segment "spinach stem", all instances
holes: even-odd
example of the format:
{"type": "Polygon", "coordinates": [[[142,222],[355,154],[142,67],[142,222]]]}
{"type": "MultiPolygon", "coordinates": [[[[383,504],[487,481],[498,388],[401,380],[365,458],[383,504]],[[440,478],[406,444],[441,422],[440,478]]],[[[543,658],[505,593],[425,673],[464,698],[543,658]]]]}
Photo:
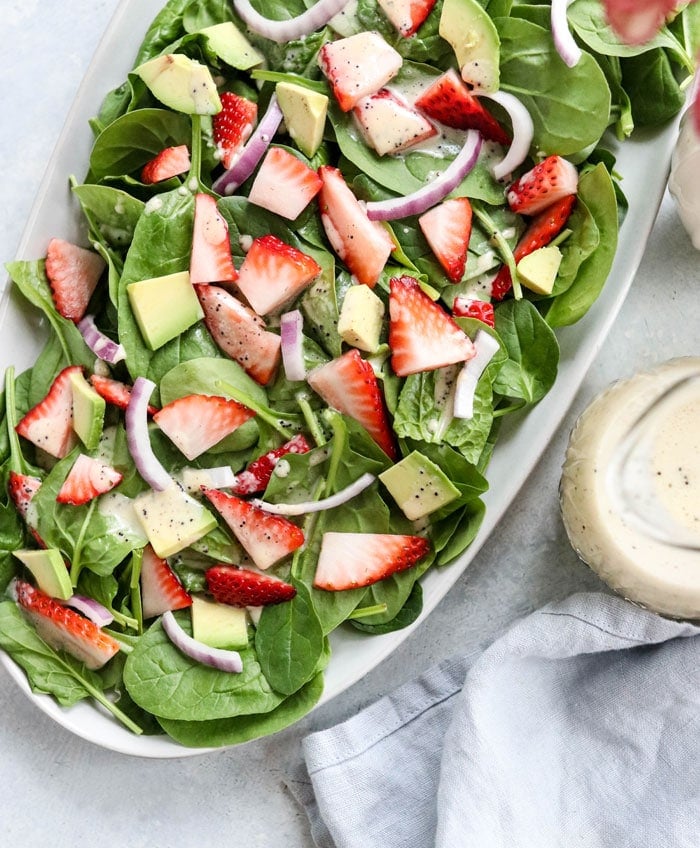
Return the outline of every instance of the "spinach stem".
{"type": "Polygon", "coordinates": [[[215,387],[226,393],[232,398],[250,409],[258,416],[287,440],[291,439],[293,435],[292,431],[287,427],[283,425],[278,415],[268,407],[255,401],[248,395],[226,381],[222,380],[215,380],[215,387]]]}
{"type": "Polygon", "coordinates": [[[387,603],[381,603],[372,606],[357,608],[348,615],[348,619],[355,620],[385,613],[387,609],[387,603]]]}
{"type": "Polygon", "coordinates": [[[326,480],[326,493],[329,495],[335,492],[337,474],[344,451],[347,444],[347,430],[339,414],[325,409],[324,416],[330,425],[333,431],[332,450],[330,458],[328,474],[326,480]]]}
{"type": "Polygon", "coordinates": [[[300,408],[308,428],[314,440],[319,447],[325,445],[327,441],[316,416],[310,405],[307,394],[301,391],[295,394],[295,399],[300,408]]]}
{"type": "Polygon", "coordinates": [[[81,526],[80,531],[75,543],[71,560],[70,576],[72,585],[77,586],[78,580],[82,566],[81,555],[83,542],[95,508],[96,500],[92,500],[89,505],[86,516],[81,526]]]}
{"type": "Polygon", "coordinates": [[[489,236],[495,244],[510,272],[511,276],[514,298],[518,300],[522,299],[522,291],[518,277],[515,259],[513,252],[504,236],[491,217],[478,202],[472,201],[472,206],[473,212],[486,229],[489,236]]]}
{"type": "Polygon", "coordinates": [[[28,474],[28,465],[22,453],[18,435],[15,429],[16,423],[16,403],[14,373],[14,367],[10,366],[5,370],[5,394],[6,422],[8,439],[10,446],[11,468],[17,473],[28,474]]]}
{"type": "Polygon", "coordinates": [[[187,182],[194,177],[200,183],[201,171],[201,140],[202,136],[201,129],[201,116],[196,114],[191,115],[192,136],[190,158],[190,168],[187,182]]]}

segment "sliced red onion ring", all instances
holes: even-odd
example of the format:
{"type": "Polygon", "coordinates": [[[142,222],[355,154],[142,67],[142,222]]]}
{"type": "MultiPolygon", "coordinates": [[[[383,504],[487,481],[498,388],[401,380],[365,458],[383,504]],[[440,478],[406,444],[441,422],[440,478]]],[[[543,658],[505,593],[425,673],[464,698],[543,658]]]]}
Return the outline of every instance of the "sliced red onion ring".
{"type": "Polygon", "coordinates": [[[139,376],[134,383],[126,410],[125,417],[127,440],[128,447],[137,469],[142,478],[154,489],[161,492],[173,484],[173,480],[154,454],[150,441],[148,429],[148,408],[149,400],[155,387],[155,382],[139,376]]]}
{"type": "Polygon", "coordinates": [[[238,159],[232,166],[213,183],[212,189],[222,195],[231,195],[253,172],[265,153],[281,122],[283,116],[275,95],[273,93],[268,107],[257,127],[244,146],[238,159]]]}
{"type": "Polygon", "coordinates": [[[236,651],[217,648],[213,648],[195,639],[185,632],[179,624],[170,610],[162,614],[162,626],[169,639],[182,653],[198,662],[225,672],[239,673],[244,669],[240,654],[236,651]]]}
{"type": "Polygon", "coordinates": [[[99,627],[103,627],[108,625],[113,622],[114,618],[110,611],[100,603],[94,599],[83,595],[75,594],[63,603],[84,615],[99,627]]]}
{"type": "Polygon", "coordinates": [[[282,314],[280,324],[281,348],[282,362],[286,378],[291,382],[304,380],[306,376],[306,370],[303,352],[303,317],[299,309],[282,314]]]}
{"type": "Polygon", "coordinates": [[[569,26],[567,16],[567,8],[573,0],[552,0],[550,17],[552,34],[556,50],[564,63],[569,67],[574,67],[581,58],[582,52],[574,39],[569,26]]]}
{"type": "Polygon", "coordinates": [[[367,488],[375,480],[375,476],[369,473],[365,473],[352,483],[340,491],[326,498],[315,501],[281,504],[272,504],[259,499],[254,499],[250,502],[270,513],[286,516],[294,516],[331,509],[347,502],[367,488]]]}
{"type": "Polygon", "coordinates": [[[328,22],[348,4],[349,0],[320,0],[312,7],[296,17],[285,20],[274,20],[266,18],[255,10],[248,0],[234,0],[235,10],[251,31],[278,43],[283,43],[297,39],[325,26],[328,22]]]}
{"type": "Polygon", "coordinates": [[[527,158],[534,134],[534,127],[532,119],[528,111],[518,98],[508,92],[497,91],[490,93],[485,93],[481,96],[488,97],[503,107],[509,114],[513,130],[513,139],[505,157],[493,167],[492,172],[497,180],[504,179],[516,169],[527,158]]]}
{"type": "Polygon", "coordinates": [[[499,344],[495,338],[483,330],[478,330],[474,339],[474,344],[476,351],[475,356],[466,363],[458,375],[456,384],[453,407],[453,414],[456,419],[469,419],[473,417],[473,407],[475,394],[478,382],[485,369],[499,348],[499,344]]]}
{"type": "Polygon", "coordinates": [[[440,202],[448,194],[455,189],[476,164],[481,147],[482,141],[480,134],[474,130],[468,130],[464,145],[461,150],[445,171],[425,186],[411,194],[383,201],[369,202],[365,205],[369,220],[390,220],[418,215],[440,202]]]}
{"type": "Polygon", "coordinates": [[[95,355],[100,359],[112,365],[113,365],[126,358],[126,353],[124,347],[107,336],[99,330],[92,315],[87,315],[76,324],[86,344],[95,355]]]}

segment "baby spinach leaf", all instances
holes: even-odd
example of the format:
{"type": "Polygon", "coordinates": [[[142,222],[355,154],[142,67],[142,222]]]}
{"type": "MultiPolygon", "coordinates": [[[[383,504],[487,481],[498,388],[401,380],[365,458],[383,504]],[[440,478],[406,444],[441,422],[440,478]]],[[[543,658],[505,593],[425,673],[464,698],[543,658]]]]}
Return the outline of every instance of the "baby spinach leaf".
{"type": "Polygon", "coordinates": [[[99,240],[109,247],[119,250],[125,250],[132,241],[135,228],[144,208],[144,203],[123,190],[107,186],[84,184],[73,186],[73,192],[78,199],[92,231],[99,240]]]}
{"type": "Polygon", "coordinates": [[[158,55],[169,45],[184,33],[183,17],[187,9],[191,4],[191,0],[168,0],[161,10],[153,20],[143,38],[134,63],[135,67],[158,55]]]}
{"type": "Polygon", "coordinates": [[[678,82],[667,53],[661,49],[656,49],[638,56],[633,56],[621,61],[622,75],[622,82],[630,101],[633,120],[637,126],[657,126],[666,122],[679,112],[685,102],[685,95],[678,82]]]}
{"type": "MultiPolygon", "coordinates": [[[[380,621],[378,616],[369,616],[350,620],[350,624],[356,629],[366,633],[376,635],[390,633],[404,628],[414,623],[421,614],[423,606],[423,596],[421,584],[417,581],[412,584],[410,593],[399,611],[391,618],[385,621],[380,621]]],[[[371,601],[369,597],[363,598],[362,606],[370,606],[371,601]]]]}
{"type": "Polygon", "coordinates": [[[464,552],[473,541],[485,516],[486,508],[482,500],[472,500],[465,505],[459,514],[453,514],[440,520],[431,526],[431,537],[436,553],[436,564],[440,566],[447,565],[464,552]]]}

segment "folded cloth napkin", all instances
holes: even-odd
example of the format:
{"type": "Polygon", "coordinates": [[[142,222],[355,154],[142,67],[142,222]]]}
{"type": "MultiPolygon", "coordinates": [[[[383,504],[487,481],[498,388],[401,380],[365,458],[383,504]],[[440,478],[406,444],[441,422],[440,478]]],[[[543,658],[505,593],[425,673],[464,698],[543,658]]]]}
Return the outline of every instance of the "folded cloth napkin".
{"type": "Polygon", "coordinates": [[[305,763],[287,783],[309,815],[314,842],[321,848],[642,848],[698,848],[700,844],[700,627],[664,619],[607,594],[586,593],[549,605],[521,620],[478,657],[455,659],[442,664],[338,726],[308,735],[303,744],[305,763]]]}

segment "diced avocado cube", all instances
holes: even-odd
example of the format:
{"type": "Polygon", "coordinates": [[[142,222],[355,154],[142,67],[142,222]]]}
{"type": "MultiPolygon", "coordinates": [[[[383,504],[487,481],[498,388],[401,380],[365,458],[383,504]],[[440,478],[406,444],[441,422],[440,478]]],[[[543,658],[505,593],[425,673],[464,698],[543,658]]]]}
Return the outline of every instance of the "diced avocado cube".
{"type": "Polygon", "coordinates": [[[127,284],[127,290],[130,304],[139,328],[146,343],[151,350],[156,350],[179,335],[202,318],[204,314],[190,279],[188,270],[127,284]]]}
{"type": "Polygon", "coordinates": [[[182,54],[171,53],[159,55],[137,67],[134,71],[144,82],[156,98],[171,109],[188,114],[209,115],[217,114],[222,108],[220,97],[210,71],[208,67],[182,54]]]}
{"type": "Polygon", "coordinates": [[[198,596],[193,596],[191,610],[193,637],[197,640],[213,648],[240,649],[247,647],[248,643],[248,626],[246,609],[223,604],[198,596]]]}
{"type": "Polygon", "coordinates": [[[207,37],[211,49],[227,64],[239,70],[246,70],[263,62],[263,57],[250,43],[232,21],[228,21],[203,28],[198,33],[207,37]]]}
{"type": "Polygon", "coordinates": [[[189,546],[212,530],[217,526],[216,518],[200,503],[184,491],[176,482],[162,491],[149,490],[138,495],[134,501],[134,508],[149,542],[159,557],[166,558],[189,546]]]}
{"type": "Polygon", "coordinates": [[[383,302],[367,285],[359,284],[350,287],[345,294],[339,317],[338,332],[345,342],[355,347],[368,352],[375,352],[379,346],[380,336],[385,309],[383,302]]]}
{"type": "Polygon", "coordinates": [[[549,245],[537,249],[521,259],[516,266],[519,279],[522,285],[534,292],[546,295],[552,292],[562,259],[562,253],[556,245],[549,245]]]}
{"type": "Polygon", "coordinates": [[[73,591],[67,566],[59,549],[49,548],[51,549],[33,550],[29,549],[14,551],[14,556],[18,559],[27,567],[34,577],[39,589],[51,597],[66,601],[73,595],[73,591]]]}
{"type": "Polygon", "coordinates": [[[290,136],[296,143],[301,151],[309,158],[314,156],[321,144],[324,132],[328,105],[328,97],[323,94],[292,83],[280,82],[276,84],[276,92],[279,105],[284,117],[285,125],[290,136]]]}
{"type": "Polygon", "coordinates": [[[399,462],[380,474],[379,478],[409,520],[416,520],[431,514],[460,496],[460,492],[438,466],[429,459],[415,450],[399,462]]]}
{"type": "Polygon", "coordinates": [[[70,381],[72,393],[73,428],[87,450],[92,451],[98,447],[104,424],[106,405],[105,401],[92,387],[81,373],[75,372],[70,375],[70,381]]]}
{"type": "Polygon", "coordinates": [[[500,83],[500,40],[493,21],[478,0],[445,0],[442,10],[439,25],[439,35],[453,46],[463,80],[470,86],[475,93],[497,91],[500,83]]]}

